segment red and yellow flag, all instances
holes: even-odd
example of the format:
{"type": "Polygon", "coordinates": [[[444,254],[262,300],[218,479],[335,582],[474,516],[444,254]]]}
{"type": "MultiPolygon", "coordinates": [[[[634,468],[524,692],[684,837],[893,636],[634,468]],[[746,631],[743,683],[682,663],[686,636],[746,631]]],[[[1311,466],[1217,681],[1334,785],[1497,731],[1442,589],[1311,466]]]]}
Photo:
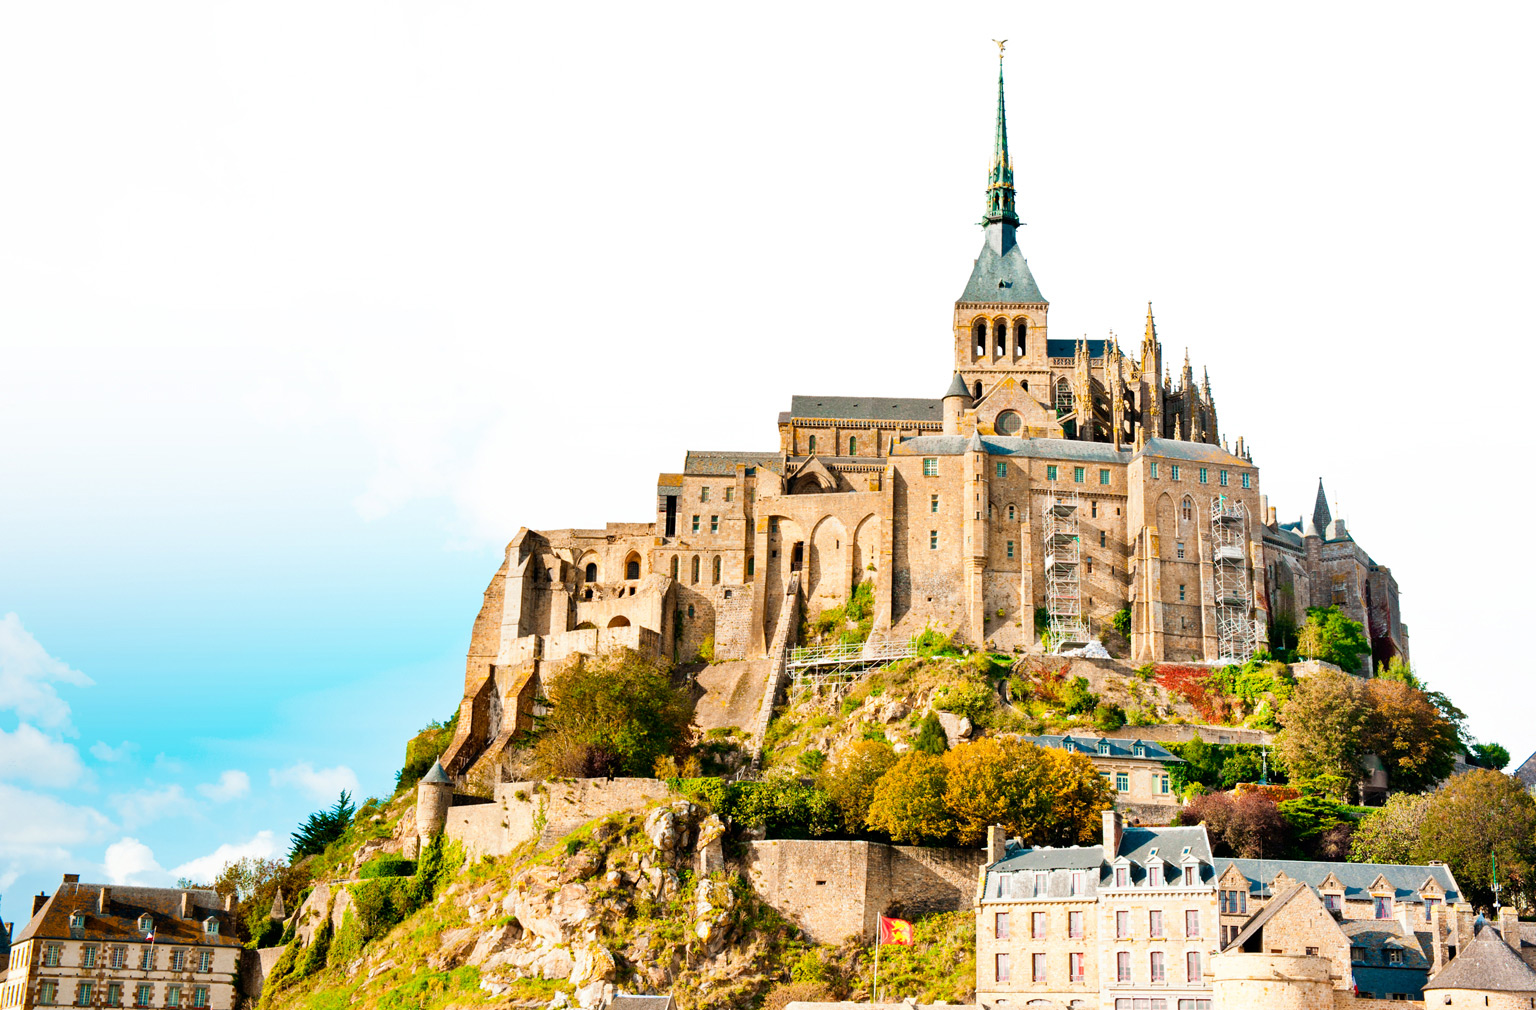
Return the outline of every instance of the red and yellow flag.
{"type": "Polygon", "coordinates": [[[880,942],[883,944],[912,945],[912,927],[909,921],[880,916],[880,942]]]}

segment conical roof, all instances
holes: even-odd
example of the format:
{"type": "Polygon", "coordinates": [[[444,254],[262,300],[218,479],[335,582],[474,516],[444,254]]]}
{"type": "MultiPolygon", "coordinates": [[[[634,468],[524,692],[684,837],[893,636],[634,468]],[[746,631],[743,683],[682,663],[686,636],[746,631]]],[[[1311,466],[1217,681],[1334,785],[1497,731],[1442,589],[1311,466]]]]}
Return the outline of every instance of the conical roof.
{"type": "Polygon", "coordinates": [[[969,398],[971,396],[971,392],[967,387],[965,382],[958,372],[955,372],[951,383],[944,395],[945,397],[954,396],[961,396],[969,398]]]}
{"type": "Polygon", "coordinates": [[[1464,945],[1455,957],[1423,986],[1424,990],[1439,989],[1459,989],[1492,992],[1536,993],[1536,974],[1487,921],[1480,916],[1474,926],[1474,936],[1471,942],[1464,945]]]}
{"type": "Polygon", "coordinates": [[[1320,478],[1314,506],[1313,523],[1318,530],[1325,530],[1332,518],[1321,478],[1320,478]]]}
{"type": "Polygon", "coordinates": [[[425,783],[452,785],[452,780],[446,773],[439,759],[434,761],[434,764],[427,774],[420,780],[425,783]]]}

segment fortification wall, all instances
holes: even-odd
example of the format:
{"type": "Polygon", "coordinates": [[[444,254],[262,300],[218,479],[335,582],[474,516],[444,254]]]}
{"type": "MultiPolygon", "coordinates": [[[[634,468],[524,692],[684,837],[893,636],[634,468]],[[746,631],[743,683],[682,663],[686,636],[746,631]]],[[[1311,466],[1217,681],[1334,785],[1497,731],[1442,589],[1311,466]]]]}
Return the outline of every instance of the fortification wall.
{"type": "Polygon", "coordinates": [[[957,850],[894,846],[871,842],[777,839],[750,843],[745,868],[753,887],[766,901],[818,941],[835,943],[855,934],[871,937],[881,914],[909,917],[970,907],[975,892],[977,876],[986,856],[982,850],[957,850]]]}
{"type": "Polygon", "coordinates": [[[502,855],[531,840],[544,844],[557,840],[592,819],[666,799],[669,793],[666,782],[654,779],[621,778],[615,779],[580,779],[560,781],[497,783],[492,802],[449,808],[444,829],[448,839],[459,841],[471,858],[502,855]]]}

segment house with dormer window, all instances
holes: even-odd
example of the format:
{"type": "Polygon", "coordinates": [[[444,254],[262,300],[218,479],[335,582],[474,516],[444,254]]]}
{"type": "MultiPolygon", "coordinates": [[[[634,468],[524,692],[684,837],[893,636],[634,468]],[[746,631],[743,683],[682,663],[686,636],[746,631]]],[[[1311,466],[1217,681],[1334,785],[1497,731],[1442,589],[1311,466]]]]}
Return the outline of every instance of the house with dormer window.
{"type": "Polygon", "coordinates": [[[1155,824],[1168,824],[1180,808],[1178,797],[1173,792],[1169,771],[1172,765],[1184,762],[1157,742],[1070,734],[1060,736],[1048,735],[1023,737],[1034,744],[1086,755],[1114,792],[1116,809],[1129,819],[1155,824]]]}

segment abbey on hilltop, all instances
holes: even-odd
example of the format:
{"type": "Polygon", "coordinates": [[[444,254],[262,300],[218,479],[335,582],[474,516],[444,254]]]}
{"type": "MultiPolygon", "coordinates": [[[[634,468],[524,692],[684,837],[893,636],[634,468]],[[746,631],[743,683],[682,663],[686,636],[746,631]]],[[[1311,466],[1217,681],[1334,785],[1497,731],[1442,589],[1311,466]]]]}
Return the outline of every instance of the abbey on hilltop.
{"type": "Polygon", "coordinates": [[[1176,377],[1169,375],[1149,304],[1141,346],[1134,358],[1113,339],[1054,339],[1048,334],[1048,304],[1019,246],[1013,162],[1009,154],[1000,63],[994,153],[987,183],[984,241],[953,312],[953,373],[933,378],[939,399],[797,394],[777,419],[778,447],[765,451],[688,451],[681,472],[659,474],[654,519],[593,529],[519,530],[487,591],[472,634],[458,734],[443,763],[458,778],[483,754],[499,753],[532,711],[541,665],[621,646],[683,660],[710,648],[715,659],[777,657],[793,643],[800,613],[842,605],[861,582],[871,583],[874,606],[871,642],[901,642],[930,625],[997,649],[1059,649],[1086,644],[1126,610],[1132,661],[1241,661],[1265,644],[1272,619],[1302,620],[1307,606],[1336,604],[1368,628],[1377,661],[1408,652],[1395,582],[1330,515],[1321,487],[1310,519],[1282,525],[1261,493],[1259,470],[1242,439],[1223,439],[1208,374],[1197,377],[1186,355],[1176,377]]]}

